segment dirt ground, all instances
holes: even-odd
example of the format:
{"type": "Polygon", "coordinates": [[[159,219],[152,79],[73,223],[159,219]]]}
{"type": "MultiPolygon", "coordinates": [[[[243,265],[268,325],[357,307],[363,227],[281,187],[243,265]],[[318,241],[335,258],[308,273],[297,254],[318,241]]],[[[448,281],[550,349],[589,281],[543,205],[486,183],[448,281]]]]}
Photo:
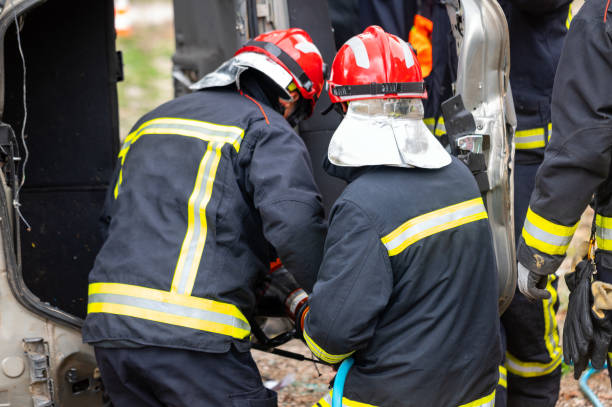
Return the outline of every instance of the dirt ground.
{"type": "MultiPolygon", "coordinates": [[[[335,373],[330,366],[319,365],[315,366],[312,362],[298,361],[258,351],[252,351],[253,355],[260,369],[264,382],[280,382],[290,383],[278,391],[279,407],[296,407],[311,406],[323,396],[328,390],[328,385],[335,373]]],[[[592,405],[583,394],[579,388],[578,381],[574,380],[571,368],[567,368],[562,378],[560,395],[556,407],[588,407],[592,405]]],[[[609,377],[607,371],[602,371],[591,376],[589,384],[604,406],[612,406],[612,394],[609,377]]],[[[281,348],[302,354],[308,357],[312,356],[306,346],[298,340],[293,340],[281,348]]],[[[560,318],[564,317],[563,313],[560,318]]]]}

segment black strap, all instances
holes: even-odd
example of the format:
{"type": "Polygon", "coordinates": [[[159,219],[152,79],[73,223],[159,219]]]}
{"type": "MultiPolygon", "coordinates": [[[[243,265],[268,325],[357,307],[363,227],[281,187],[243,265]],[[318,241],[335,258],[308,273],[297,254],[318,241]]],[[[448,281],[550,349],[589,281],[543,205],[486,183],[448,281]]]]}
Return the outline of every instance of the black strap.
{"type": "Polygon", "coordinates": [[[333,87],[332,92],[335,96],[343,97],[348,96],[388,94],[402,94],[407,93],[422,94],[425,90],[425,86],[424,82],[394,82],[390,83],[373,83],[366,85],[350,85],[333,87]]]}
{"type": "MultiPolygon", "coordinates": [[[[263,49],[281,61],[293,74],[300,82],[303,87],[309,92],[312,90],[312,82],[305,72],[295,60],[276,45],[269,42],[251,40],[244,46],[252,46],[263,49]]],[[[316,100],[316,94],[315,96],[315,102],[316,100]]]]}

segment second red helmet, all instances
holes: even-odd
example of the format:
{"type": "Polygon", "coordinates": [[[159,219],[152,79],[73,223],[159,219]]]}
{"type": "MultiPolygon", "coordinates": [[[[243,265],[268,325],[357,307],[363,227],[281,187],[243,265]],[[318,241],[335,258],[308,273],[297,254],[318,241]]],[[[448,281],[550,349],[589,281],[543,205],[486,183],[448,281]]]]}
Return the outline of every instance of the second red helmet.
{"type": "Polygon", "coordinates": [[[408,44],[397,36],[385,32],[380,26],[370,26],[362,33],[349,39],[339,50],[333,62],[329,82],[329,95],[332,102],[336,103],[354,100],[381,98],[426,98],[427,96],[420,67],[416,56],[408,44]]]}

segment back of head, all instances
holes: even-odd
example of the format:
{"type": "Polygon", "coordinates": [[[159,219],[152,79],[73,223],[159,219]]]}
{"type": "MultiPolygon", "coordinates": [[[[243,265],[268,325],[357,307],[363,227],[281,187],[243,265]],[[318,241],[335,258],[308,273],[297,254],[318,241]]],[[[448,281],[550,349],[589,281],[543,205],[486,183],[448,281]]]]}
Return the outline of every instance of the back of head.
{"type": "MultiPolygon", "coordinates": [[[[255,78],[261,79],[262,84],[266,86],[273,82],[281,91],[279,97],[287,101],[297,101],[296,108],[288,119],[294,125],[300,120],[310,116],[323,88],[324,81],[323,74],[323,61],[320,53],[310,37],[304,30],[296,28],[277,30],[262,34],[250,41],[238,50],[233,58],[225,62],[215,71],[207,75],[191,87],[192,90],[235,84],[241,90],[241,83],[246,83],[255,78]],[[241,77],[248,72],[255,70],[258,74],[247,74],[247,80],[243,81],[241,77]]],[[[275,100],[272,107],[279,110],[278,100],[275,100]]]]}

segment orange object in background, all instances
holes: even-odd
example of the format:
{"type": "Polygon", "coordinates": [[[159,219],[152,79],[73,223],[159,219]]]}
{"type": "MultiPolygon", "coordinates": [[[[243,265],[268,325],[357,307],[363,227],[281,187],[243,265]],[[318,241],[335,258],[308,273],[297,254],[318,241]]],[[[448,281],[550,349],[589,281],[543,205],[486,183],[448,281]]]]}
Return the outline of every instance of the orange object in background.
{"type": "Polygon", "coordinates": [[[426,77],[431,73],[432,67],[432,42],[433,22],[427,18],[417,14],[414,18],[414,24],[409,33],[409,43],[415,48],[422,72],[422,76],[426,77]]]}
{"type": "Polygon", "coordinates": [[[118,36],[129,36],[132,32],[132,21],[131,17],[130,10],[129,0],[115,0],[115,7],[114,11],[115,19],[115,29],[118,36]]]}

